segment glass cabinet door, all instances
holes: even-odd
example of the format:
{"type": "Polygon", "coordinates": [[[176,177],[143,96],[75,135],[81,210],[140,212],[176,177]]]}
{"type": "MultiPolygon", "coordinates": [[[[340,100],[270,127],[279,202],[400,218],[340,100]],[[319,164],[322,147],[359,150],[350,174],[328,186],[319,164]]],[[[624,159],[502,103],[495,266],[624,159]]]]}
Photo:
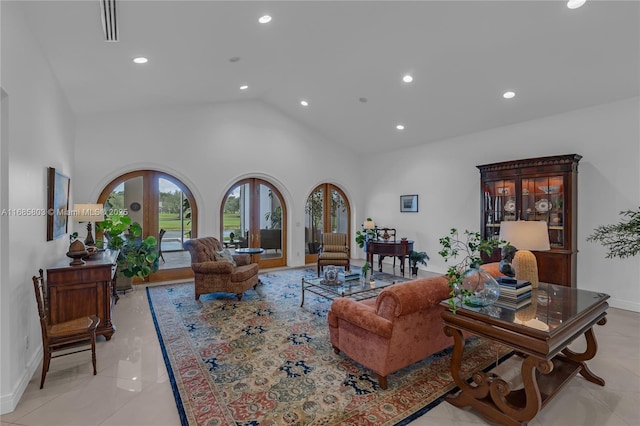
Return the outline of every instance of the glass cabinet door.
{"type": "Polygon", "coordinates": [[[522,209],[522,220],[529,220],[544,221],[548,224],[550,243],[551,247],[563,248],[565,244],[563,209],[565,198],[563,180],[563,176],[548,176],[544,177],[526,178],[521,179],[522,209]]]}
{"type": "Polygon", "coordinates": [[[517,204],[516,184],[515,180],[498,180],[485,182],[483,203],[484,215],[484,239],[498,239],[500,231],[500,223],[503,221],[516,220],[517,204]]]}

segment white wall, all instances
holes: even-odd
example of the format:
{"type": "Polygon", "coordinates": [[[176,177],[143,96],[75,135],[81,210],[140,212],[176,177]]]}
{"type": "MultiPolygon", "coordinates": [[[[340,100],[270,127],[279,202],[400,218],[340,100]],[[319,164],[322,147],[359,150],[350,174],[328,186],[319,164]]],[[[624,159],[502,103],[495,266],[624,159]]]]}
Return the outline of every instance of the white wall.
{"type": "Polygon", "coordinates": [[[335,183],[343,189],[352,202],[352,214],[357,217],[357,207],[361,202],[360,176],[355,155],[342,146],[327,140],[260,102],[247,101],[235,103],[162,109],[153,111],[131,111],[80,118],[77,132],[76,169],[82,181],[76,188],[75,197],[93,203],[106,184],[124,172],[146,168],[168,172],[183,181],[194,194],[198,207],[198,236],[219,236],[220,222],[219,209],[227,190],[239,179],[250,176],[257,176],[273,182],[283,195],[287,205],[289,265],[302,265],[304,261],[304,234],[305,202],[314,187],[323,182],[335,183]]]}
{"type": "Polygon", "coordinates": [[[619,211],[637,209],[640,204],[640,102],[638,98],[625,100],[479,133],[368,158],[371,163],[383,162],[397,166],[385,173],[385,168],[377,169],[367,175],[367,187],[372,189],[364,206],[364,213],[373,218],[378,225],[396,227],[400,234],[416,241],[415,248],[428,253],[431,258],[427,269],[444,273],[448,267],[437,253],[440,249],[439,238],[447,235],[450,228],[480,230],[480,176],[476,165],[523,158],[576,153],[583,156],[578,168],[578,251],[577,280],[579,288],[605,292],[611,295],[610,305],[617,307],[640,312],[640,260],[639,256],[629,259],[605,259],[605,250],[599,245],[585,241],[597,225],[619,222],[619,211]],[[400,194],[419,194],[419,213],[399,213],[399,198],[400,194]]]}
{"type": "MultiPolygon", "coordinates": [[[[75,125],[70,109],[37,45],[13,2],[2,2],[1,27],[2,77],[1,86],[6,94],[1,105],[9,110],[2,113],[2,166],[3,184],[6,175],[9,185],[3,185],[1,197],[10,209],[46,209],[47,167],[51,166],[72,177],[72,189],[75,182],[73,175],[73,133],[75,125]]],[[[40,329],[31,277],[41,268],[45,268],[66,253],[69,240],[65,237],[50,242],[46,242],[46,217],[42,215],[33,216],[9,216],[4,218],[8,223],[2,234],[3,244],[8,250],[2,250],[2,270],[0,286],[0,312],[1,328],[0,351],[0,413],[13,410],[40,361],[41,343],[40,329]],[[28,350],[25,344],[28,337],[28,350]]]]}

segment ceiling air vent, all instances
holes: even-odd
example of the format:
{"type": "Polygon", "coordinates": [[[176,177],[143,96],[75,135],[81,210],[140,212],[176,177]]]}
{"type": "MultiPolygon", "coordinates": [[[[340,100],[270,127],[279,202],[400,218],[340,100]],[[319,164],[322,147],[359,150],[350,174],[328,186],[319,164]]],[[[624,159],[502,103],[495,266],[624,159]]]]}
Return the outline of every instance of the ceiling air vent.
{"type": "Polygon", "coordinates": [[[117,21],[116,4],[116,0],[100,0],[102,20],[105,37],[106,42],[118,42],[118,30],[117,21]]]}

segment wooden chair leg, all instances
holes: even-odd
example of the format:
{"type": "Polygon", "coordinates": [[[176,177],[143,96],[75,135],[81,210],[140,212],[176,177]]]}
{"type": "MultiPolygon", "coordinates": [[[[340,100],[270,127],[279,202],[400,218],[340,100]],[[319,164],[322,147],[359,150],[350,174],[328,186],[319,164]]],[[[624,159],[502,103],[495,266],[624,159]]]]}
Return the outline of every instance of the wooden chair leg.
{"type": "Polygon", "coordinates": [[[92,333],[91,344],[92,357],[93,371],[93,375],[95,375],[97,374],[96,363],[96,353],[95,346],[96,348],[95,342],[96,336],[95,338],[95,333],[96,332],[92,333]]]}
{"type": "Polygon", "coordinates": [[[50,362],[50,353],[45,347],[43,357],[43,362],[41,378],[40,389],[42,389],[45,381],[46,375],[48,371],[50,362]]]}

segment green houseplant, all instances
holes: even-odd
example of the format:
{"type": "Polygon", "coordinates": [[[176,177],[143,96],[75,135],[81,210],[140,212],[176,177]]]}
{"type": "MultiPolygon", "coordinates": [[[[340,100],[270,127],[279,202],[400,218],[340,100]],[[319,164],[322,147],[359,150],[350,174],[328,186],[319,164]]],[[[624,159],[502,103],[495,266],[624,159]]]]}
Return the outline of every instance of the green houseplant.
{"type": "MultiPolygon", "coordinates": [[[[355,241],[358,246],[365,251],[365,257],[366,255],[366,250],[365,246],[367,241],[374,238],[376,235],[376,229],[365,229],[363,224],[363,229],[356,231],[356,236],[355,241]]],[[[362,268],[362,275],[365,276],[366,272],[372,270],[371,264],[366,260],[362,268]]],[[[373,222],[372,218],[367,218],[366,221],[369,222],[373,222]]]]}
{"type": "Polygon", "coordinates": [[[430,259],[426,252],[422,251],[414,251],[412,250],[409,254],[408,258],[412,273],[413,276],[417,275],[418,271],[418,265],[421,264],[427,266],[427,262],[426,261],[430,259]]]}
{"type": "Polygon", "coordinates": [[[623,218],[619,223],[608,225],[600,225],[594,230],[593,234],[586,238],[588,242],[600,242],[607,250],[606,258],[612,258],[617,257],[622,259],[635,256],[640,250],[640,208],[635,211],[631,210],[623,211],[619,213],[623,218]]]}
{"type": "Polygon", "coordinates": [[[144,279],[158,270],[158,258],[157,241],[154,236],[142,237],[142,226],[136,222],[132,222],[130,217],[123,215],[111,215],[97,225],[98,230],[103,232],[103,246],[106,239],[106,247],[120,252],[117,260],[118,278],[117,289],[130,289],[133,277],[144,279]]]}
{"type": "MultiPolygon", "coordinates": [[[[447,263],[453,259],[462,259],[457,263],[449,267],[446,274],[449,280],[448,284],[451,289],[449,303],[451,309],[455,314],[458,302],[477,306],[478,293],[484,290],[486,281],[481,281],[490,278],[498,289],[499,294],[499,286],[488,273],[480,270],[480,266],[483,262],[481,254],[491,255],[493,251],[507,242],[493,239],[488,240],[482,239],[480,233],[466,230],[461,236],[456,228],[452,228],[448,236],[439,239],[442,249],[439,253],[447,263]]],[[[497,293],[489,296],[497,298],[497,293]]],[[[489,287],[494,285],[489,282],[489,287]]],[[[486,291],[491,291],[488,287],[486,291]]]]}

